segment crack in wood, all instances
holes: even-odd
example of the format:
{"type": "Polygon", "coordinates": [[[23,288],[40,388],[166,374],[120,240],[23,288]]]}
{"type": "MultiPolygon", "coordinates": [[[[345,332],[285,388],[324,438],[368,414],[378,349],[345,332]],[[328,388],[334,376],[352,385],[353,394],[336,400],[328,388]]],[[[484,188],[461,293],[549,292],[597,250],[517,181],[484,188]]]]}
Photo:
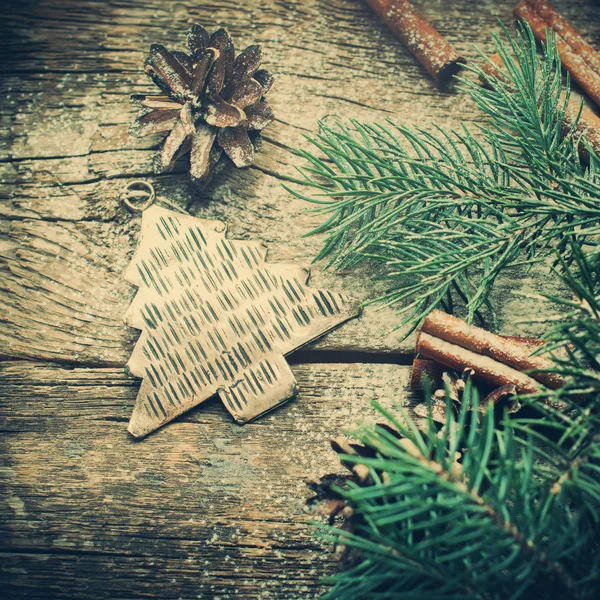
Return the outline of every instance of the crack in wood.
{"type": "MultiPolygon", "coordinates": [[[[382,364],[411,365],[414,357],[414,352],[401,348],[396,352],[378,352],[343,350],[313,350],[307,349],[299,350],[286,357],[291,366],[310,364],[361,364],[365,365],[376,364],[382,364]]],[[[28,365],[55,365],[64,368],[92,368],[120,368],[125,369],[126,362],[94,361],[85,362],[68,360],[54,359],[50,362],[42,359],[23,359],[0,354],[0,363],[20,363],[28,365]]],[[[132,383],[140,382],[140,378],[131,378],[132,383]]],[[[58,381],[55,385],[62,385],[58,381]]]]}
{"type": "Polygon", "coordinates": [[[99,551],[80,549],[71,550],[65,549],[25,547],[12,546],[8,545],[0,548],[0,556],[12,554],[37,555],[79,556],[115,557],[138,558],[145,558],[149,555],[121,552],[113,552],[99,551]]]}

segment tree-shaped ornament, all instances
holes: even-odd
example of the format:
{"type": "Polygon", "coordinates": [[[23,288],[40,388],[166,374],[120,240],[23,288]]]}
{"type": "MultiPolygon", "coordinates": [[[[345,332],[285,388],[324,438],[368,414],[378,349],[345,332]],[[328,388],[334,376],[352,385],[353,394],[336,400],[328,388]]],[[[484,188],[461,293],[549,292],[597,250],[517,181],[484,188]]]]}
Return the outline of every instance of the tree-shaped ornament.
{"type": "Polygon", "coordinates": [[[242,424],[274,408],[294,395],[297,390],[295,378],[284,357],[341,323],[359,314],[359,301],[341,294],[307,287],[309,270],[289,265],[265,264],[266,248],[261,242],[225,240],[225,223],[187,216],[152,205],[143,212],[140,244],[124,277],[139,289],[125,317],[126,323],[142,331],[128,364],[131,374],[143,378],[128,429],[134,437],[143,437],[217,393],[236,421],[242,424]]]}

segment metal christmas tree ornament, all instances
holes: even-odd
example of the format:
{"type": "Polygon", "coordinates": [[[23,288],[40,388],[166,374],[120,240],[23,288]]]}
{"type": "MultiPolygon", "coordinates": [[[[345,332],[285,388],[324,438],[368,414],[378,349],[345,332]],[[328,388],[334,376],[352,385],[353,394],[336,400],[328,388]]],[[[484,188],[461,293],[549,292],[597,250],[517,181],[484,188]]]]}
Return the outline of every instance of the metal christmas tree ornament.
{"type": "Polygon", "coordinates": [[[284,357],[343,322],[358,315],[361,309],[357,300],[338,293],[307,287],[309,271],[298,266],[265,263],[267,248],[260,242],[226,240],[224,223],[180,214],[153,204],[143,211],[140,244],[124,278],[139,289],[125,316],[126,323],[142,331],[127,366],[133,375],[143,378],[128,429],[134,437],[141,438],[217,393],[237,423],[250,421],[291,398],[297,391],[296,380],[284,357]]]}

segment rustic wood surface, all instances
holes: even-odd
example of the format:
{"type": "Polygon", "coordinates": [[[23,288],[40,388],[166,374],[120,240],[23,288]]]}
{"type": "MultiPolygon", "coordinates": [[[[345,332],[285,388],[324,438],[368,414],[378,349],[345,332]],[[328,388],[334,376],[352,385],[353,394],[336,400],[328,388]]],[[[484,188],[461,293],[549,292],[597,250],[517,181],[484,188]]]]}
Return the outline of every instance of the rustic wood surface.
{"type": "MultiPolygon", "coordinates": [[[[338,329],[295,357],[293,369],[301,389],[299,397],[254,424],[237,427],[218,401],[211,401],[138,444],[125,431],[139,383],[122,372],[138,334],[121,321],[135,290],[121,279],[136,243],[140,220],[123,209],[118,198],[125,183],[140,178],[152,183],[158,192],[198,216],[227,221],[231,238],[260,240],[269,245],[269,261],[309,264],[321,239],[299,237],[320,221],[280,187],[298,162],[288,149],[308,145],[302,136],[314,130],[317,119],[338,117],[446,126],[482,119],[461,91],[441,91],[360,0],[214,0],[210,2],[13,0],[3,3],[0,43],[0,402],[0,589],[6,598],[314,598],[322,592],[321,579],[334,570],[328,547],[315,538],[302,508],[308,494],[303,479],[339,468],[327,440],[355,422],[375,418],[369,402],[375,396],[387,405],[408,403],[406,385],[413,341],[391,332],[395,313],[367,308],[363,317],[338,329]],[[278,75],[269,97],[278,119],[266,129],[255,165],[243,171],[226,164],[206,190],[194,190],[181,168],[160,177],[152,175],[151,162],[158,139],[133,140],[127,131],[134,114],[129,94],[153,91],[141,70],[146,51],[153,40],[174,48],[183,45],[186,30],[195,21],[211,28],[227,26],[239,48],[256,41],[264,46],[265,65],[278,75]]],[[[499,19],[510,24],[513,1],[430,0],[414,2],[468,59],[477,59],[472,43],[489,53],[499,19]]],[[[543,283],[528,275],[500,285],[503,334],[524,333],[517,321],[531,311],[512,289],[535,290],[543,283]]],[[[555,4],[592,44],[600,48],[600,14],[595,0],[556,0],[555,4]]],[[[368,299],[377,291],[365,282],[365,272],[332,273],[315,264],[311,283],[368,299]]]]}

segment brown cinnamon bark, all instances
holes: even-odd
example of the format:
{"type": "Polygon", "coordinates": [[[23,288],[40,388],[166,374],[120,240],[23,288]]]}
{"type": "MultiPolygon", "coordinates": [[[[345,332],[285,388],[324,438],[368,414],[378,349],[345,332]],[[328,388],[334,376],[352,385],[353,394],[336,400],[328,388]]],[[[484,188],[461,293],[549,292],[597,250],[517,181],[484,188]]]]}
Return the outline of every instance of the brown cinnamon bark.
{"type": "MultiPolygon", "coordinates": [[[[418,391],[423,389],[423,381],[425,377],[430,381],[432,388],[435,390],[442,388],[444,384],[443,379],[444,367],[435,361],[425,358],[415,358],[412,365],[410,384],[410,389],[418,391]]],[[[533,353],[537,349],[543,345],[542,341],[535,338],[525,337],[502,336],[503,338],[518,344],[529,354],[533,353]]]]}
{"type": "Polygon", "coordinates": [[[488,356],[477,353],[471,350],[421,331],[417,339],[417,352],[421,355],[436,361],[447,367],[460,372],[466,368],[474,369],[474,379],[479,379],[491,385],[500,386],[513,384],[517,393],[534,393],[540,390],[540,386],[537,381],[521,372],[488,356]]]}
{"type": "MultiPolygon", "coordinates": [[[[575,130],[585,136],[596,155],[600,157],[600,118],[584,105],[579,113],[580,107],[580,102],[570,97],[561,129],[561,134],[564,138],[571,130],[575,121],[579,114],[579,120],[575,130]]],[[[482,69],[488,78],[480,77],[481,84],[491,89],[493,77],[506,84],[507,80],[503,75],[501,70],[504,66],[501,57],[496,53],[489,57],[489,61],[484,64],[482,69]]],[[[581,158],[588,162],[589,160],[589,154],[587,149],[583,143],[579,143],[578,150],[581,158]]]]}
{"type": "MultiPolygon", "coordinates": [[[[544,357],[530,357],[532,350],[521,343],[493,334],[482,329],[472,326],[457,318],[435,309],[424,321],[421,330],[422,334],[428,335],[424,356],[436,360],[438,359],[429,353],[430,337],[435,341],[449,343],[474,353],[474,357],[469,357],[470,361],[479,356],[483,359],[487,357],[517,372],[549,368],[553,365],[552,361],[544,357]]],[[[554,373],[534,373],[529,379],[534,378],[552,389],[556,389],[564,384],[564,380],[554,373]]],[[[462,371],[466,367],[474,368],[477,373],[477,365],[458,363],[457,359],[452,361],[458,366],[452,366],[441,360],[442,364],[462,371]]],[[[517,381],[508,379],[504,381],[490,381],[499,385],[513,383],[517,386],[517,381]]],[[[486,362],[487,368],[492,369],[492,365],[486,362]]],[[[417,351],[421,353],[418,340],[417,351]]]]}
{"type": "Polygon", "coordinates": [[[516,393],[516,387],[512,384],[508,384],[499,387],[494,390],[485,397],[482,403],[483,405],[487,405],[490,401],[491,403],[496,404],[503,400],[512,396],[516,393]]]}
{"type": "Polygon", "coordinates": [[[446,85],[466,61],[435,29],[419,11],[407,0],[364,0],[371,7],[401,41],[405,44],[418,60],[441,86],[446,85]]]}
{"type": "MultiPolygon", "coordinates": [[[[581,113],[579,113],[579,104],[575,99],[570,99],[565,114],[565,116],[561,130],[561,135],[565,136],[571,129],[579,114],[579,120],[575,130],[584,135],[595,154],[600,158],[600,118],[585,106],[581,107],[581,113]]],[[[589,152],[583,143],[580,143],[578,147],[579,156],[589,163],[589,152]]]]}
{"type": "MultiPolygon", "coordinates": [[[[600,73],[594,69],[595,60],[589,61],[589,50],[583,50],[583,46],[574,40],[573,36],[568,37],[570,43],[555,30],[555,43],[563,66],[586,93],[594,103],[600,106],[600,73]],[[585,54],[580,54],[581,50],[585,54]]],[[[546,29],[553,27],[540,15],[549,13],[548,2],[534,2],[530,0],[521,0],[514,9],[514,14],[519,18],[528,22],[537,40],[546,42],[546,29]],[[543,5],[546,10],[541,13],[537,11],[537,7],[543,5]]],[[[570,30],[575,31],[570,25],[570,30]]]]}
{"type": "MultiPolygon", "coordinates": [[[[479,78],[481,85],[489,89],[493,89],[493,77],[507,86],[509,82],[508,78],[503,75],[502,70],[504,68],[504,64],[499,54],[495,53],[490,55],[488,59],[481,67],[481,68],[485,75],[479,78]]],[[[510,90],[513,92],[514,88],[510,90]]]]}
{"type": "Polygon", "coordinates": [[[529,7],[540,17],[545,21],[547,25],[567,43],[596,73],[600,74],[600,55],[555,8],[551,3],[546,0],[526,0],[529,7]]]}

